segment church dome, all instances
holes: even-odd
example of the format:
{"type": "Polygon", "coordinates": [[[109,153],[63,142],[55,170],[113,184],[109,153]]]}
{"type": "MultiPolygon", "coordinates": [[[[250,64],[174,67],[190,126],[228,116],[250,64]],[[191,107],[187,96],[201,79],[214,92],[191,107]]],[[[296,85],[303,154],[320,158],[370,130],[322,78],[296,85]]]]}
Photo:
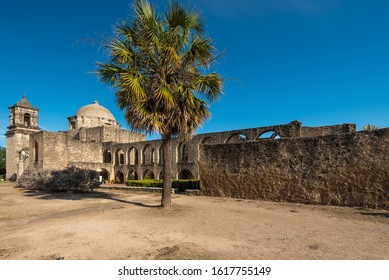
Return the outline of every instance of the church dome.
{"type": "Polygon", "coordinates": [[[96,101],[92,104],[90,104],[82,107],[76,112],[76,116],[79,117],[91,117],[104,118],[108,120],[114,120],[115,122],[115,118],[111,112],[103,106],[99,105],[97,101],[96,101]]]}

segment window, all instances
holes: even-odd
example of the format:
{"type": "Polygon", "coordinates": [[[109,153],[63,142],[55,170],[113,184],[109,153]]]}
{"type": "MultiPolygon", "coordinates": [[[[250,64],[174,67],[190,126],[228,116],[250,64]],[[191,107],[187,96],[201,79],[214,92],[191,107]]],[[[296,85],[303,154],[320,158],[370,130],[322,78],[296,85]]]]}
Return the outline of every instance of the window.
{"type": "Polygon", "coordinates": [[[25,115],[24,113],[24,125],[28,127],[32,126],[31,125],[31,118],[30,114],[26,113],[25,115]]]}

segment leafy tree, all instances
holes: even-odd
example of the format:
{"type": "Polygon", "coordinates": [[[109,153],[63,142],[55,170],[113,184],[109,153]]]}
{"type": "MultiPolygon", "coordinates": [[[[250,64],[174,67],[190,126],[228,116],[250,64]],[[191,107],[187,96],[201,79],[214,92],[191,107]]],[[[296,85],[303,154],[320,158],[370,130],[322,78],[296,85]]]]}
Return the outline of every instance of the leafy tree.
{"type": "Polygon", "coordinates": [[[214,47],[210,38],[206,36],[202,17],[198,12],[184,7],[177,2],[170,3],[165,13],[157,13],[156,8],[146,0],[135,0],[132,6],[134,13],[131,20],[121,22],[115,25],[114,34],[105,43],[105,47],[109,54],[109,62],[97,64],[97,74],[101,81],[112,86],[115,91],[116,101],[119,107],[125,111],[126,120],[134,130],[149,133],[156,132],[160,134],[162,139],[164,177],[161,203],[163,207],[171,207],[172,163],[172,138],[179,137],[186,140],[210,115],[207,102],[213,102],[222,95],[222,77],[217,73],[208,71],[210,65],[217,57],[214,47]]]}
{"type": "Polygon", "coordinates": [[[6,162],[6,148],[4,147],[0,147],[0,175],[4,175],[5,174],[6,162]]]}

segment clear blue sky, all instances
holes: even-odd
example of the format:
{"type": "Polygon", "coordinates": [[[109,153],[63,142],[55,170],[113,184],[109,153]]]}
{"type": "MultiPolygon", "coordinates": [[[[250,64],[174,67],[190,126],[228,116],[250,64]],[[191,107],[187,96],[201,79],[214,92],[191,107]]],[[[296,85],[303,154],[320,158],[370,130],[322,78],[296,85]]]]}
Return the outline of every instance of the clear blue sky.
{"type": "MultiPolygon", "coordinates": [[[[358,130],[367,123],[385,127],[389,126],[389,2],[385,0],[211,0],[184,1],[202,12],[206,20],[208,33],[220,51],[228,50],[214,67],[225,77],[224,96],[211,106],[213,117],[200,128],[198,132],[208,132],[286,123],[296,119],[308,126],[326,125],[349,122],[357,124],[358,130]]],[[[74,115],[77,109],[98,99],[102,105],[111,110],[123,127],[127,127],[122,113],[115,104],[112,91],[106,86],[101,84],[91,72],[95,69],[95,62],[104,60],[104,53],[95,46],[83,43],[83,39],[110,34],[114,23],[120,18],[127,18],[130,1],[120,0],[108,1],[37,0],[33,1],[3,1],[0,10],[0,55],[1,59],[0,78],[0,146],[5,146],[4,135],[8,121],[8,107],[18,101],[24,93],[32,104],[40,108],[39,119],[41,129],[55,131],[67,129],[67,117],[74,115]]],[[[166,1],[154,1],[160,7],[166,1]]]]}

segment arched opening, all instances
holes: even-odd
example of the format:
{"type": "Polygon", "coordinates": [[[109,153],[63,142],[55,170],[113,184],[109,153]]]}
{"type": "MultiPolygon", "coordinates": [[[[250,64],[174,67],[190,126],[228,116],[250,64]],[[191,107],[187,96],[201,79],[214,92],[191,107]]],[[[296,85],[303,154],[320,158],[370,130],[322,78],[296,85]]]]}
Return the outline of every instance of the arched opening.
{"type": "Polygon", "coordinates": [[[143,148],[142,153],[142,164],[152,164],[153,162],[153,153],[154,149],[149,145],[147,145],[143,148]]]}
{"type": "Polygon", "coordinates": [[[158,179],[163,180],[164,172],[164,170],[162,170],[159,174],[159,175],[158,179]]]}
{"type": "Polygon", "coordinates": [[[188,160],[188,144],[183,142],[177,146],[177,162],[187,162],[188,160]]]}
{"type": "Polygon", "coordinates": [[[240,143],[247,142],[248,140],[247,136],[243,134],[240,133],[236,133],[231,135],[225,140],[225,143],[240,143]]]}
{"type": "Polygon", "coordinates": [[[24,115],[24,120],[23,122],[25,126],[30,127],[31,125],[31,115],[27,113],[25,114],[24,115]]]}
{"type": "Polygon", "coordinates": [[[129,165],[137,165],[138,163],[138,150],[134,147],[133,147],[129,150],[128,157],[129,165]]]}
{"type": "Polygon", "coordinates": [[[154,174],[153,172],[149,170],[145,170],[143,174],[143,179],[154,179],[154,174]]]}
{"type": "Polygon", "coordinates": [[[150,162],[153,163],[155,162],[155,149],[153,148],[151,148],[151,155],[150,162]]]}
{"type": "Polygon", "coordinates": [[[137,172],[133,170],[130,170],[128,174],[128,180],[138,180],[139,178],[137,172]]]}
{"type": "Polygon", "coordinates": [[[110,173],[105,169],[101,169],[100,176],[102,176],[102,182],[104,183],[109,181],[110,177],[110,173]]]}
{"type": "Polygon", "coordinates": [[[183,162],[187,162],[188,160],[188,146],[187,144],[183,144],[182,147],[181,153],[182,151],[181,157],[181,161],[183,162]]]}
{"type": "Polygon", "coordinates": [[[117,171],[115,175],[115,183],[118,183],[123,184],[124,182],[124,176],[123,172],[119,171],[117,171]]]}
{"type": "Polygon", "coordinates": [[[202,139],[199,144],[207,144],[205,143],[210,142],[211,137],[206,137],[202,139]]]}
{"type": "Polygon", "coordinates": [[[280,136],[277,134],[278,133],[272,130],[268,130],[270,131],[265,131],[258,135],[257,139],[280,139],[280,136]]]}
{"type": "Polygon", "coordinates": [[[34,142],[34,161],[37,162],[39,161],[39,146],[37,142],[34,142]]]}
{"type": "Polygon", "coordinates": [[[194,177],[191,171],[187,169],[183,169],[179,172],[178,177],[180,179],[194,179],[194,177]]]}
{"type": "Polygon", "coordinates": [[[159,159],[159,163],[162,164],[163,162],[163,153],[162,144],[158,149],[159,159]]]}
{"type": "Polygon", "coordinates": [[[125,164],[125,155],[123,150],[122,149],[118,149],[116,153],[116,164],[123,165],[125,164]]]}
{"type": "Polygon", "coordinates": [[[111,163],[112,161],[112,156],[110,151],[109,150],[105,150],[103,154],[103,163],[111,163]]]}

